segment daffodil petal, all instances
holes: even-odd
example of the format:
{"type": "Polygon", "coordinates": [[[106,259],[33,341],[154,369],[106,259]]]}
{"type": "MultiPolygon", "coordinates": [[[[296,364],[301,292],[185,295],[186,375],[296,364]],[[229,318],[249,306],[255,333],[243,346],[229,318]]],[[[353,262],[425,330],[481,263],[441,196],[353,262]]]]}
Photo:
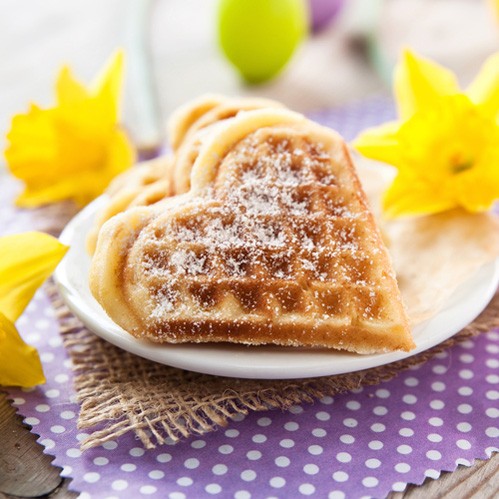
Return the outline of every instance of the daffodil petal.
{"type": "Polygon", "coordinates": [[[44,376],[42,366],[36,349],[28,345],[23,341],[13,323],[4,315],[0,312],[0,358],[3,360],[0,364],[0,385],[7,386],[14,386],[29,387],[45,383],[46,380],[44,376]]]}
{"type": "Polygon", "coordinates": [[[400,159],[400,149],[397,137],[397,133],[400,127],[399,122],[390,122],[379,126],[368,129],[363,132],[357,137],[353,143],[353,147],[366,157],[394,165],[397,165],[400,159]]]}
{"type": "Polygon", "coordinates": [[[71,72],[70,67],[64,66],[59,74],[56,85],[56,95],[58,104],[64,106],[76,102],[81,101],[88,98],[88,93],[84,86],[75,79],[71,72]]]}
{"type": "Polygon", "coordinates": [[[402,61],[395,67],[394,82],[394,91],[400,119],[404,120],[409,119],[416,111],[431,108],[439,98],[444,95],[448,95],[459,92],[459,88],[457,80],[454,74],[450,71],[434,62],[420,57],[406,49],[403,54],[402,61]]]}
{"type": "Polygon", "coordinates": [[[477,76],[468,88],[467,93],[471,100],[480,106],[486,115],[493,117],[499,117],[499,51],[486,60],[477,76]]]}
{"type": "Polygon", "coordinates": [[[416,179],[403,174],[399,173],[384,195],[383,200],[383,212],[386,218],[390,219],[405,216],[411,216],[422,215],[441,212],[449,209],[455,207],[455,203],[436,188],[428,185],[416,179]]]}
{"type": "MultiPolygon", "coordinates": [[[[110,60],[96,78],[91,87],[93,91],[94,95],[102,97],[104,101],[109,104],[116,104],[120,100],[124,68],[124,55],[122,50],[119,50],[112,56],[110,60]]],[[[118,106],[114,105],[114,108],[109,110],[114,120],[118,120],[118,106]]]]}
{"type": "Polygon", "coordinates": [[[66,252],[68,248],[50,235],[38,232],[27,232],[25,233],[6,236],[0,238],[0,310],[10,321],[15,322],[31,299],[38,288],[53,271],[66,252]]]}

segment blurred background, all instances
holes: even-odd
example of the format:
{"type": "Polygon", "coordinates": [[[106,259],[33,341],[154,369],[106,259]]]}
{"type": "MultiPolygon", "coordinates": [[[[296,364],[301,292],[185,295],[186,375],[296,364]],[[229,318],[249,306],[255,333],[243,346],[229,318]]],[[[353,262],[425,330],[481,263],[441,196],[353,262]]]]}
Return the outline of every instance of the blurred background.
{"type": "Polygon", "coordinates": [[[138,145],[146,146],[163,138],[165,120],[173,109],[187,100],[207,91],[232,95],[258,95],[277,99],[295,110],[307,112],[347,104],[377,95],[390,95],[391,70],[402,48],[409,47],[448,66],[457,73],[464,86],[469,82],[487,56],[499,48],[499,26],[493,0],[304,0],[311,10],[310,27],[281,72],[272,79],[256,85],[247,84],[220,48],[221,0],[2,0],[0,22],[0,114],[1,148],[5,147],[4,137],[13,114],[26,111],[30,101],[46,107],[54,103],[53,89],[56,75],[62,63],[70,64],[79,80],[88,83],[116,47],[124,47],[127,55],[126,87],[123,102],[123,120],[138,145]]]}

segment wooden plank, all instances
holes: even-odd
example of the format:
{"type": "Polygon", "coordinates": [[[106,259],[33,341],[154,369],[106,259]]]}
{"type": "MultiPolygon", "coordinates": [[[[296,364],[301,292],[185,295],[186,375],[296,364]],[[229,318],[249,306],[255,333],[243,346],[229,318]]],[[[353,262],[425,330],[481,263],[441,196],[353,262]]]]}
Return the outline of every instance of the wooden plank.
{"type": "MultiPolygon", "coordinates": [[[[53,457],[43,454],[43,447],[36,442],[36,436],[29,431],[29,427],[23,424],[21,417],[16,415],[15,409],[10,406],[5,394],[0,393],[0,433],[1,437],[0,452],[0,494],[7,496],[36,497],[50,494],[63,484],[64,480],[60,476],[61,468],[51,465],[53,457]]],[[[70,493],[74,498],[77,494],[70,493]]],[[[63,497],[71,497],[67,495],[63,497]]]]}

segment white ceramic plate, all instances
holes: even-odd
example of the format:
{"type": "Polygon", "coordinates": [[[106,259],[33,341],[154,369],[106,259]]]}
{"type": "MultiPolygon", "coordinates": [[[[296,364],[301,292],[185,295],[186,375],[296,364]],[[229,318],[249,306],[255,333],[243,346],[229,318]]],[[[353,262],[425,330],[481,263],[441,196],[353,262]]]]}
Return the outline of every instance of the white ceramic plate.
{"type": "Polygon", "coordinates": [[[95,213],[106,199],[100,198],[82,210],[67,226],[59,239],[71,248],[55,272],[55,278],[64,301],[88,328],[104,339],[123,349],[148,359],[167,365],[208,374],[246,378],[283,379],[312,377],[345,373],[378,366],[403,359],[432,347],[450,337],[467,325],[486,307],[496,290],[499,280],[499,260],[483,266],[470,279],[457,289],[439,313],[431,319],[413,328],[413,336],[417,347],[413,351],[371,355],[361,355],[321,349],[305,349],[270,346],[251,347],[234,345],[210,344],[159,345],[132,337],[110,319],[90,293],[88,283],[90,259],[85,248],[86,235],[92,224],[95,213]]]}

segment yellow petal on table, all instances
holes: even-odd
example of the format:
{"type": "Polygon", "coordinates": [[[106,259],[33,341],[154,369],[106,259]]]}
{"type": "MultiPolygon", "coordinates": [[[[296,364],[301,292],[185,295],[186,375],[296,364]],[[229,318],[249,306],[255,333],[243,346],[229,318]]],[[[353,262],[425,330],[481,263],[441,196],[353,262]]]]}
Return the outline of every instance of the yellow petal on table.
{"type": "Polygon", "coordinates": [[[4,315],[0,312],[0,359],[2,359],[0,366],[0,385],[7,386],[12,386],[31,387],[36,385],[45,383],[46,380],[44,376],[42,366],[36,349],[26,344],[20,336],[13,323],[4,315]]]}
{"type": "Polygon", "coordinates": [[[391,122],[363,131],[355,140],[352,145],[356,149],[362,154],[369,158],[388,163],[393,165],[397,165],[400,159],[400,149],[397,135],[400,125],[398,122],[391,122]]]}
{"type": "Polygon", "coordinates": [[[38,288],[53,271],[66,252],[68,248],[50,235],[38,232],[29,232],[25,233],[0,237],[0,310],[10,321],[15,322],[29,302],[38,288]]]}
{"type": "Polygon", "coordinates": [[[494,118],[499,119],[499,51],[486,60],[479,73],[467,89],[467,94],[474,103],[479,104],[484,114],[494,118]]]}
{"type": "Polygon", "coordinates": [[[457,80],[455,76],[452,72],[432,61],[420,57],[407,50],[403,54],[401,62],[397,64],[394,76],[394,90],[399,114],[399,118],[405,120],[411,117],[417,111],[431,108],[434,104],[442,96],[460,92],[457,80]]]}

